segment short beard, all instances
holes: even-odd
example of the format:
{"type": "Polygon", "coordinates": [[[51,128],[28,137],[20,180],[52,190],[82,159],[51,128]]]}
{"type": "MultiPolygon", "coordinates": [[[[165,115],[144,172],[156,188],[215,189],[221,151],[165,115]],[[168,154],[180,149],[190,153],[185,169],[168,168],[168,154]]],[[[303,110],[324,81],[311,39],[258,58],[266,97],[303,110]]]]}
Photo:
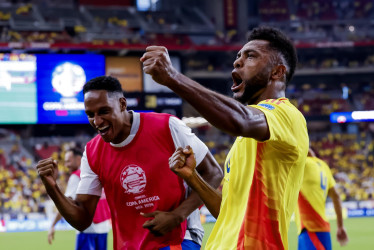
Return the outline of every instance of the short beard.
{"type": "Polygon", "coordinates": [[[247,81],[244,82],[245,86],[245,87],[244,91],[242,95],[238,97],[234,97],[236,100],[243,104],[250,104],[248,105],[254,104],[259,95],[259,91],[262,89],[266,88],[267,84],[268,86],[269,79],[268,75],[267,75],[263,73],[259,73],[251,79],[247,81]]]}

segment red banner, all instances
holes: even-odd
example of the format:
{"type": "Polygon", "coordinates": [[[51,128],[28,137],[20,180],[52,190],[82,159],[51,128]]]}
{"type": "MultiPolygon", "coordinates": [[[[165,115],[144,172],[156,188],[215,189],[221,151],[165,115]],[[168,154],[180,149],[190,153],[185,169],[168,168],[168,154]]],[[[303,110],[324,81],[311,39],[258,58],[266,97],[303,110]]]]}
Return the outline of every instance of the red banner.
{"type": "Polygon", "coordinates": [[[224,0],[224,9],[225,25],[226,29],[236,29],[237,27],[237,1],[235,0],[224,0]]]}

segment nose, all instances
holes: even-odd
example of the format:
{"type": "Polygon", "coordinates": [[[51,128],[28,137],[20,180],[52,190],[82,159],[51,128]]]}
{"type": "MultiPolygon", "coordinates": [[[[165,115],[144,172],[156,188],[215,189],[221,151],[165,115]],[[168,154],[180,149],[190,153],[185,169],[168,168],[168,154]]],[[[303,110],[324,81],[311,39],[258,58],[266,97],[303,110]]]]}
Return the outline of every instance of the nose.
{"type": "Polygon", "coordinates": [[[97,115],[96,114],[93,120],[93,124],[94,122],[95,127],[100,127],[100,126],[102,122],[103,121],[101,117],[97,115]]]}
{"type": "Polygon", "coordinates": [[[241,58],[240,57],[236,59],[233,64],[234,68],[240,68],[241,66],[241,58]]]}

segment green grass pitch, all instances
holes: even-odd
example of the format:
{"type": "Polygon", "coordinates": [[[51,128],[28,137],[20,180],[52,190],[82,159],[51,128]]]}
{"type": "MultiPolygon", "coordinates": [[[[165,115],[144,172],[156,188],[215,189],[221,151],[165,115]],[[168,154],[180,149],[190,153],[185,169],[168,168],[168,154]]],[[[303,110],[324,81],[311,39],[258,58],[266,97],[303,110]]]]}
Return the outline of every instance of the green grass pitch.
{"type": "MultiPolygon", "coordinates": [[[[57,231],[55,234],[55,240],[52,245],[49,245],[47,241],[47,232],[36,232],[14,233],[0,233],[0,249],[9,250],[63,250],[74,249],[75,245],[75,231],[57,231]]],[[[339,246],[335,239],[336,227],[336,221],[331,221],[333,249],[352,250],[370,250],[374,249],[374,217],[372,218],[352,218],[344,220],[350,241],[347,246],[343,247],[339,246]]],[[[297,244],[296,227],[294,223],[291,223],[289,234],[289,250],[297,249],[297,244]]],[[[203,225],[206,231],[203,245],[205,245],[207,238],[211,231],[213,223],[203,225]]],[[[112,235],[110,232],[108,239],[108,250],[111,250],[113,242],[112,235]]]]}

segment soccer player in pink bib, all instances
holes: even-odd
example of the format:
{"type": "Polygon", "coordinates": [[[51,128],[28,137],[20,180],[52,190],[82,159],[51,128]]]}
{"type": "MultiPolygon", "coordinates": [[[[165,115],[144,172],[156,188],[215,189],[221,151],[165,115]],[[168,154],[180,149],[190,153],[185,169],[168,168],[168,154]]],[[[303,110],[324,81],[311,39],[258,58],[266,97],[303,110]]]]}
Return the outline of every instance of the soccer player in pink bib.
{"type": "Polygon", "coordinates": [[[169,114],[139,113],[127,110],[127,103],[120,84],[116,78],[104,76],[91,79],[83,88],[85,109],[90,124],[100,133],[87,144],[81,163],[81,179],[77,192],[77,196],[74,201],[66,198],[55,183],[57,166],[50,158],[40,161],[37,166],[38,172],[48,192],[62,215],[72,226],[81,231],[87,228],[92,221],[96,205],[104,188],[111,213],[114,242],[114,249],[200,249],[203,235],[203,229],[200,223],[199,213],[197,209],[202,203],[198,195],[190,190],[183,180],[171,171],[168,164],[169,158],[177,148],[189,145],[194,149],[199,173],[212,187],[218,187],[223,177],[222,170],[203,142],[198,139],[184,123],[169,114]]]}

